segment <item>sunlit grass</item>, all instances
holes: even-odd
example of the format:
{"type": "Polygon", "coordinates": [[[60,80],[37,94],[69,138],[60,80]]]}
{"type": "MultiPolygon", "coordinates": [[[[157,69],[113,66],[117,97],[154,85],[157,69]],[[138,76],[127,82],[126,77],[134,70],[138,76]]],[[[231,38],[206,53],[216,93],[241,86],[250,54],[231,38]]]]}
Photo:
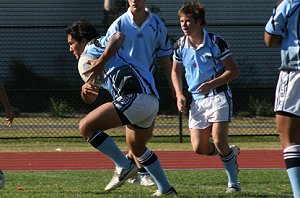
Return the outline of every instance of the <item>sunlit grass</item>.
{"type": "MultiPolygon", "coordinates": [[[[28,197],[32,198],[39,197],[47,198],[62,197],[70,198],[117,197],[127,198],[128,197],[150,197],[155,190],[155,187],[145,187],[133,185],[126,182],[123,186],[109,193],[104,192],[104,187],[110,181],[113,171],[6,171],[5,174],[7,180],[6,187],[0,191],[0,196],[7,198],[19,198],[28,197]],[[16,190],[16,186],[22,186],[25,190],[16,190]]],[[[287,176],[286,171],[282,170],[241,170],[239,176],[243,192],[235,195],[224,195],[227,183],[226,176],[224,170],[167,170],[166,173],[171,184],[175,187],[178,192],[180,197],[190,198],[201,197],[266,197],[274,198],[291,197],[291,190],[287,176]]]]}

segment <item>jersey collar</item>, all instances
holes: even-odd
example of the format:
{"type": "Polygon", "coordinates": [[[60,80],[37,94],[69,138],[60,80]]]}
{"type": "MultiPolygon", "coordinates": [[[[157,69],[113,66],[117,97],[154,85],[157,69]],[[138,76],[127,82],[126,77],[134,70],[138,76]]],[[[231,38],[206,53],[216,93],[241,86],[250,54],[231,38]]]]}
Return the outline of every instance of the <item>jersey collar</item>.
{"type": "MultiPolygon", "coordinates": [[[[203,47],[206,43],[207,37],[208,35],[207,30],[206,32],[203,28],[203,39],[202,43],[198,46],[196,50],[197,50],[203,47]]],[[[188,38],[187,36],[186,38],[185,47],[188,48],[193,48],[193,47],[188,38]]]]}
{"type": "Polygon", "coordinates": [[[150,20],[150,16],[152,13],[146,8],[145,7],[146,12],[147,12],[149,13],[147,18],[143,23],[141,27],[137,26],[133,19],[133,15],[131,11],[130,12],[130,8],[128,8],[127,13],[130,19],[132,26],[133,26],[138,29],[141,30],[148,24],[150,20]]]}

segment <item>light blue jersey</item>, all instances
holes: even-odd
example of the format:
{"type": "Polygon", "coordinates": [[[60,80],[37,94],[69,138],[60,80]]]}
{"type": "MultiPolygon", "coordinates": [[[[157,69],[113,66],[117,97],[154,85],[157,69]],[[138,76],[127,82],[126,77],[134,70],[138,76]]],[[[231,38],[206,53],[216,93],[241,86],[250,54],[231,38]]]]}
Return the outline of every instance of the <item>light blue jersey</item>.
{"type": "MultiPolygon", "coordinates": [[[[102,85],[101,85],[104,89],[108,90],[114,99],[122,95],[126,95],[135,93],[152,94],[158,98],[158,93],[156,89],[153,76],[151,72],[142,64],[130,56],[124,51],[120,49],[105,65],[104,70],[104,80],[102,85]]],[[[84,54],[88,54],[94,57],[95,59],[101,56],[104,51],[109,39],[108,37],[102,37],[93,40],[87,44],[83,53],[84,54]]]]}
{"type": "Polygon", "coordinates": [[[172,47],[168,36],[166,27],[162,21],[158,16],[154,14],[149,12],[149,16],[142,25],[143,26],[139,27],[135,24],[133,20],[133,16],[129,8],[128,11],[119,17],[112,23],[107,32],[107,36],[113,34],[117,31],[122,33],[125,37],[125,40],[123,44],[122,49],[127,52],[136,59],[147,66],[153,74],[154,68],[154,61],[156,57],[160,57],[172,54],[172,47]]]}
{"type": "Polygon", "coordinates": [[[274,8],[272,16],[266,25],[265,31],[272,35],[282,36],[281,55],[281,60],[282,64],[279,70],[290,71],[300,70],[300,47],[299,49],[300,43],[300,0],[284,0],[280,5],[274,8]]]}
{"type": "MultiPolygon", "coordinates": [[[[211,80],[222,74],[226,69],[220,61],[231,55],[227,42],[223,38],[218,35],[204,31],[204,36],[203,43],[196,49],[193,48],[187,36],[182,37],[175,43],[175,47],[173,57],[173,61],[175,61],[182,64],[185,70],[185,76],[188,86],[188,90],[192,95],[194,100],[203,99],[205,95],[196,91],[197,88],[203,83],[211,80]]],[[[226,85],[213,89],[208,96],[210,96],[214,94],[228,88],[226,85]]]]}

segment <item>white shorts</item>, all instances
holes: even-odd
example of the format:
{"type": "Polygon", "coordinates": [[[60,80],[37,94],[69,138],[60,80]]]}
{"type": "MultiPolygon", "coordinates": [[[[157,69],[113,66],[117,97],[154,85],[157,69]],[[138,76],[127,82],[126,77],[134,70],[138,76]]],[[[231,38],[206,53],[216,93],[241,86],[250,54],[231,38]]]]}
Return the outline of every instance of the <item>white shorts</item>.
{"type": "Polygon", "coordinates": [[[232,112],[232,99],[231,92],[229,91],[224,91],[226,92],[221,92],[213,96],[198,100],[196,100],[192,101],[191,106],[189,113],[189,128],[192,129],[204,129],[216,122],[230,121],[231,120],[232,112]]]}
{"type": "Polygon", "coordinates": [[[275,97],[274,111],[277,112],[277,111],[281,111],[293,114],[299,116],[300,116],[300,71],[292,71],[288,72],[284,71],[281,71],[279,77],[276,90],[275,97]]]}
{"type": "Polygon", "coordinates": [[[120,117],[124,123],[125,124],[130,124],[137,127],[145,128],[149,128],[152,124],[154,121],[159,109],[159,100],[154,96],[150,94],[128,94],[130,95],[121,96],[117,98],[113,101],[114,106],[124,115],[122,116],[121,114],[120,117]],[[124,116],[128,119],[126,119],[131,123],[126,123],[126,121],[124,121],[124,116]]]}

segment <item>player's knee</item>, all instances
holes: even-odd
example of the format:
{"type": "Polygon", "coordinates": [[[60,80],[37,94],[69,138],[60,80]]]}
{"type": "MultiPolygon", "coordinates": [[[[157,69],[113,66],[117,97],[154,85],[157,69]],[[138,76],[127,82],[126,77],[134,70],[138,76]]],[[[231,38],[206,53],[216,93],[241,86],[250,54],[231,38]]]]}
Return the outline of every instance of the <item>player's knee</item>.
{"type": "Polygon", "coordinates": [[[209,149],[205,149],[197,147],[195,148],[194,146],[193,150],[196,154],[203,155],[207,155],[209,153],[208,150],[209,149]]]}
{"type": "Polygon", "coordinates": [[[79,123],[79,131],[81,135],[81,136],[86,139],[90,138],[88,136],[88,125],[85,119],[82,119],[79,123]]]}

